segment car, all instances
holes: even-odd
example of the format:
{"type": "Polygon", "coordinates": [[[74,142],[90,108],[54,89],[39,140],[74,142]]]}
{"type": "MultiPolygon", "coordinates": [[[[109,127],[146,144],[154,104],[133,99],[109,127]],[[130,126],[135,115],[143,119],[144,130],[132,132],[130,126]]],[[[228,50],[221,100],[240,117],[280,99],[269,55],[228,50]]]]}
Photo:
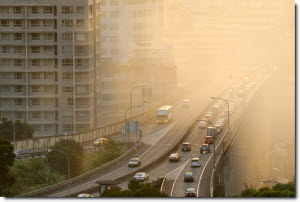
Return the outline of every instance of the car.
{"type": "Polygon", "coordinates": [[[218,125],[222,127],[223,128],[225,124],[224,121],[220,120],[218,121],[217,121],[215,125],[218,125]]]}
{"type": "Polygon", "coordinates": [[[206,136],[204,140],[204,143],[207,144],[213,144],[214,142],[214,138],[211,136],[206,136]]]}
{"type": "Polygon", "coordinates": [[[201,162],[199,158],[193,158],[191,162],[191,167],[200,167],[201,166],[201,162]]]}
{"type": "Polygon", "coordinates": [[[191,172],[186,172],[184,176],[184,182],[194,182],[194,174],[191,172]]]}
{"type": "Polygon", "coordinates": [[[131,167],[137,167],[141,165],[141,159],[139,158],[133,158],[129,161],[128,166],[131,167]]]}
{"type": "Polygon", "coordinates": [[[210,148],[209,144],[202,144],[201,148],[200,149],[200,153],[209,153],[210,152],[210,148]]]}
{"type": "Polygon", "coordinates": [[[210,114],[206,114],[205,117],[205,119],[209,120],[207,121],[212,121],[212,116],[210,114]]]}
{"type": "Polygon", "coordinates": [[[187,188],[185,193],[185,197],[196,197],[196,189],[194,188],[187,188]]]}
{"type": "Polygon", "coordinates": [[[138,172],[140,173],[136,173],[134,177],[134,179],[140,181],[144,181],[149,179],[149,176],[144,172],[138,172]]]}
{"type": "Polygon", "coordinates": [[[199,128],[204,129],[202,128],[207,128],[208,124],[208,120],[206,118],[202,118],[204,119],[201,119],[199,124],[199,128]]]}
{"type": "Polygon", "coordinates": [[[26,149],[18,149],[20,150],[15,150],[14,153],[16,155],[16,159],[20,159],[22,157],[26,157],[30,156],[30,155],[26,149]]]}
{"type": "Polygon", "coordinates": [[[183,143],[181,147],[181,151],[191,151],[191,144],[188,142],[184,142],[186,143],[183,143]]]}
{"type": "Polygon", "coordinates": [[[223,130],[223,128],[219,125],[215,125],[217,135],[218,134],[220,134],[223,130]]]}
{"type": "Polygon", "coordinates": [[[99,138],[95,141],[94,142],[93,144],[95,148],[96,147],[106,144],[107,144],[108,140],[107,138],[99,138]]]}
{"type": "Polygon", "coordinates": [[[93,195],[86,193],[81,193],[83,194],[80,194],[76,197],[93,197],[93,195]]]}
{"type": "Polygon", "coordinates": [[[177,161],[177,162],[181,161],[181,157],[180,154],[176,153],[172,153],[169,158],[170,163],[172,161],[177,161]]]}
{"type": "Polygon", "coordinates": [[[187,108],[190,107],[190,100],[183,100],[182,108],[183,106],[183,108],[187,108]]]}

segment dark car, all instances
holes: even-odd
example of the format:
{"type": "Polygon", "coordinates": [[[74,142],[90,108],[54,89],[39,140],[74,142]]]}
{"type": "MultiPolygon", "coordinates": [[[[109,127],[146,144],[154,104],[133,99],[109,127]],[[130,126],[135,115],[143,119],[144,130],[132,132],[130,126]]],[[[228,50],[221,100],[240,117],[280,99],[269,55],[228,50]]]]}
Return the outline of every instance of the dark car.
{"type": "Polygon", "coordinates": [[[184,151],[191,151],[191,144],[187,142],[185,143],[183,143],[181,147],[181,150],[184,151]]]}
{"type": "Polygon", "coordinates": [[[200,151],[200,153],[209,153],[210,152],[210,148],[209,144],[202,144],[200,151]]]}
{"type": "Polygon", "coordinates": [[[206,136],[204,140],[204,143],[207,144],[213,144],[214,142],[214,138],[211,136],[206,136]]]}
{"type": "Polygon", "coordinates": [[[185,172],[184,178],[184,182],[194,182],[194,174],[191,172],[187,172],[186,174],[185,172]]]}
{"type": "Polygon", "coordinates": [[[132,158],[128,164],[129,167],[137,167],[141,165],[141,159],[139,158],[132,158]]]}
{"type": "Polygon", "coordinates": [[[177,162],[181,161],[181,157],[178,153],[174,153],[170,155],[169,160],[170,161],[177,161],[177,162]]]}
{"type": "Polygon", "coordinates": [[[195,188],[187,188],[185,193],[185,197],[196,197],[196,192],[195,188]]]}

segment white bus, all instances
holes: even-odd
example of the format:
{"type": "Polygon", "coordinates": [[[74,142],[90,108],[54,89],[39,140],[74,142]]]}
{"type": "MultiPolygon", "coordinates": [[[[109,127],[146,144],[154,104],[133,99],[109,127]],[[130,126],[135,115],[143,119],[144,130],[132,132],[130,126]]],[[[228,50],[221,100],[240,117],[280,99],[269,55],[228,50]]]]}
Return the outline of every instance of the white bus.
{"type": "Polygon", "coordinates": [[[165,105],[167,106],[163,106],[157,110],[157,123],[167,123],[171,121],[173,117],[173,106],[169,105],[165,105]]]}

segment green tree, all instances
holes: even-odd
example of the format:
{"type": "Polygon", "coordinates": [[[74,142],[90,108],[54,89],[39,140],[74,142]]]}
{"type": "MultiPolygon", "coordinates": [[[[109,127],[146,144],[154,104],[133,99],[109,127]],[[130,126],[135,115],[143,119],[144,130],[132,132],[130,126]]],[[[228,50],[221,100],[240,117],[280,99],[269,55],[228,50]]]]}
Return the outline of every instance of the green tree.
{"type": "Polygon", "coordinates": [[[7,185],[8,186],[10,186],[14,183],[14,179],[15,180],[13,175],[11,175],[10,170],[9,170],[12,165],[13,167],[14,158],[15,160],[14,148],[10,141],[2,137],[0,137],[0,182],[0,196],[6,196],[10,194],[6,190],[7,185]]]}
{"type": "Polygon", "coordinates": [[[249,188],[246,183],[245,185],[245,189],[239,195],[235,195],[232,197],[287,197],[287,190],[286,190],[285,186],[288,188],[290,197],[295,197],[295,180],[292,181],[283,185],[281,184],[277,184],[272,187],[273,188],[265,187],[259,188],[258,190],[253,188],[252,186],[249,188]]]}
{"type": "MultiPolygon", "coordinates": [[[[83,147],[77,142],[73,140],[61,140],[55,144],[51,149],[56,150],[60,150],[64,152],[69,156],[70,162],[70,176],[73,177],[77,176],[77,175],[81,174],[82,170],[82,166],[84,154],[83,147]]],[[[68,175],[68,162],[65,155],[60,152],[53,151],[53,152],[48,153],[49,157],[49,166],[54,170],[66,176],[68,175]]]]}
{"type": "MultiPolygon", "coordinates": [[[[15,127],[15,131],[16,137],[15,135],[16,140],[20,140],[33,137],[34,130],[32,126],[25,122],[19,121],[21,120],[16,120],[15,127]]],[[[3,118],[1,119],[2,123],[0,123],[0,136],[1,136],[11,141],[13,140],[13,130],[14,124],[12,120],[8,120],[7,118],[3,118]]]]}
{"type": "Polygon", "coordinates": [[[159,191],[159,190],[153,187],[151,183],[144,183],[133,179],[129,181],[128,185],[128,189],[123,191],[118,187],[113,187],[110,189],[105,189],[103,193],[102,192],[101,197],[167,197],[168,195],[159,191]]]}

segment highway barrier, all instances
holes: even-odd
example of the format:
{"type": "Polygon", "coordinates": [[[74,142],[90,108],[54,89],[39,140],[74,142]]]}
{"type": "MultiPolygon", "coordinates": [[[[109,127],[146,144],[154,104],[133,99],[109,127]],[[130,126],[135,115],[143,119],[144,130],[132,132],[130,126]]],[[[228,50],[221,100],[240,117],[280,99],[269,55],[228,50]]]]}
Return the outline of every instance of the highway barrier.
{"type": "Polygon", "coordinates": [[[166,186],[167,182],[166,184],[167,180],[167,179],[165,175],[164,174],[163,179],[160,189],[160,192],[164,193],[165,191],[166,186]]]}

